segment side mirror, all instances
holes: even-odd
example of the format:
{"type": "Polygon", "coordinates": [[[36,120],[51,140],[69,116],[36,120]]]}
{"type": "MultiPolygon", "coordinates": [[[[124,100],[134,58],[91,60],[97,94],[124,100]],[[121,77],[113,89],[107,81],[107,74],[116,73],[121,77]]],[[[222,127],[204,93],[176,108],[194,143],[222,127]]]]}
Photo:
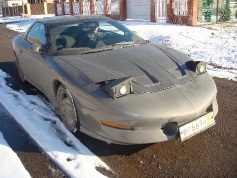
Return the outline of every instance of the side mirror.
{"type": "Polygon", "coordinates": [[[39,44],[34,44],[36,45],[32,45],[30,48],[31,51],[35,52],[44,53],[45,51],[45,45],[39,44]]]}

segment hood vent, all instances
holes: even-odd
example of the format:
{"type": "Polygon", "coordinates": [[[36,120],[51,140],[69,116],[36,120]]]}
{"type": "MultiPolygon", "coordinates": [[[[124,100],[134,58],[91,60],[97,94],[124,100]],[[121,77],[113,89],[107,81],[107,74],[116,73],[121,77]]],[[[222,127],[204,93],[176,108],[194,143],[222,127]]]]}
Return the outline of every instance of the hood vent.
{"type": "Polygon", "coordinates": [[[169,73],[173,75],[175,78],[179,79],[187,75],[186,74],[186,73],[184,69],[180,66],[179,67],[170,69],[168,69],[169,73]]]}
{"type": "Polygon", "coordinates": [[[149,76],[146,75],[142,75],[144,76],[139,76],[134,78],[133,82],[138,84],[142,86],[148,86],[155,85],[160,83],[157,79],[152,76],[147,77],[149,76]]]}

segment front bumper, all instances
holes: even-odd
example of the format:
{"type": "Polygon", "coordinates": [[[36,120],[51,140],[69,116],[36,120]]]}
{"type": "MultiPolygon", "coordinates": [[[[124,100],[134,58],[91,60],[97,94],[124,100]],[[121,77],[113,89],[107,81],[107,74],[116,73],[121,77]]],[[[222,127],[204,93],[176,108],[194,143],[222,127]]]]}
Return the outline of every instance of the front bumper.
{"type": "Polygon", "coordinates": [[[101,106],[101,108],[97,110],[89,110],[85,108],[81,110],[83,116],[80,120],[81,124],[81,131],[93,137],[107,142],[123,144],[139,144],[152,143],[170,140],[179,137],[178,127],[182,125],[196,119],[209,112],[213,112],[215,117],[218,111],[218,107],[216,99],[216,94],[217,92],[215,84],[213,80],[208,74],[205,74],[187,83],[165,90],[152,93],[119,98],[101,106]],[[101,124],[100,120],[105,120],[120,124],[133,126],[133,130],[124,130],[106,126],[101,124]]]}
{"type": "MultiPolygon", "coordinates": [[[[189,122],[198,118],[186,119],[178,118],[178,116],[176,120],[175,118],[170,122],[165,119],[156,122],[152,121],[148,124],[148,120],[145,125],[138,126],[134,126],[132,130],[127,130],[119,129],[102,125],[96,121],[92,121],[94,129],[92,127],[92,131],[89,130],[83,127],[79,129],[86,134],[98,139],[105,141],[109,143],[126,144],[143,144],[159,142],[171,140],[177,138],[179,138],[179,126],[189,122]],[[151,123],[156,123],[152,126],[151,127],[152,124],[151,123]]],[[[214,117],[216,116],[218,108],[217,103],[215,97],[210,106],[213,110],[213,113],[215,113],[214,117]]]]}

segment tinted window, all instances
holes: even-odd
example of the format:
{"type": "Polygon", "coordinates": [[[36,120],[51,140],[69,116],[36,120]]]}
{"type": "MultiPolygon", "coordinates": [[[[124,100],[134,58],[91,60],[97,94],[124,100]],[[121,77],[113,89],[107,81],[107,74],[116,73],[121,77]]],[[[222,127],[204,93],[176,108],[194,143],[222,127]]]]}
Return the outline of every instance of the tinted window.
{"type": "Polygon", "coordinates": [[[67,22],[55,24],[49,28],[49,35],[50,39],[49,48],[53,51],[58,51],[67,48],[72,48],[83,49],[87,48],[90,49],[99,48],[107,46],[112,46],[119,43],[139,43],[143,41],[142,39],[121,24],[115,21],[81,21],[79,22],[67,22]]]}
{"type": "Polygon", "coordinates": [[[38,23],[36,23],[30,30],[26,38],[27,38],[28,41],[33,44],[45,44],[46,42],[45,32],[45,28],[44,24],[38,23]]]}

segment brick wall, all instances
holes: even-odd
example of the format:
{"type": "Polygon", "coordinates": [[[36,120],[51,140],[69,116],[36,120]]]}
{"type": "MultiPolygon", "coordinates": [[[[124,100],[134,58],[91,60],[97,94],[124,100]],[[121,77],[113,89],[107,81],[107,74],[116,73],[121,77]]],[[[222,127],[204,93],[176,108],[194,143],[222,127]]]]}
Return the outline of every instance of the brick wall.
{"type": "Polygon", "coordinates": [[[174,15],[174,0],[170,0],[170,4],[167,5],[167,22],[169,23],[180,24],[192,26],[196,26],[197,25],[198,7],[198,0],[188,0],[188,15],[186,16],[180,16],[174,15]]]}

